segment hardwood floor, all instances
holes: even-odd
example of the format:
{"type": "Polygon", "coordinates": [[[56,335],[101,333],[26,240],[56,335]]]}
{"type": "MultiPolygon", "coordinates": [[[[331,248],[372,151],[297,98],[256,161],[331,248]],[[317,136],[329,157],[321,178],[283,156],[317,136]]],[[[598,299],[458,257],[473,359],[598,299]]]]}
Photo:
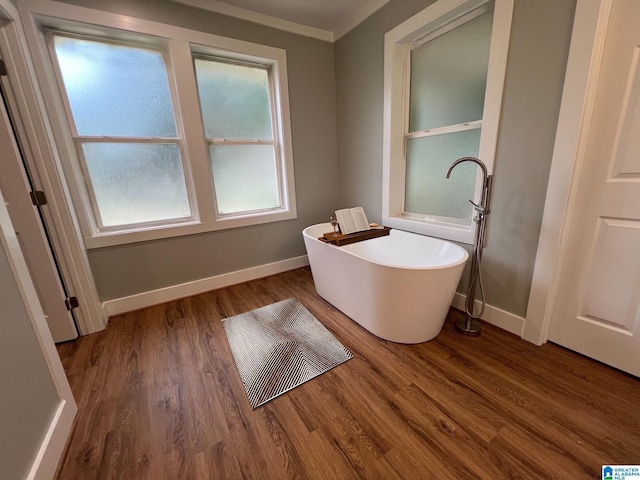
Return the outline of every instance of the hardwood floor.
{"type": "Polygon", "coordinates": [[[308,267],[113,318],[105,331],[58,346],[79,408],[75,428],[58,472],[58,479],[356,479],[467,479],[600,479],[602,464],[640,464],[640,380],[552,344],[536,347],[488,324],[479,338],[468,338],[455,334],[451,317],[436,340],[413,346],[385,342],[367,332],[317,296],[308,267]],[[250,408],[219,320],[295,296],[353,353],[355,358],[254,410],[250,408]]]}

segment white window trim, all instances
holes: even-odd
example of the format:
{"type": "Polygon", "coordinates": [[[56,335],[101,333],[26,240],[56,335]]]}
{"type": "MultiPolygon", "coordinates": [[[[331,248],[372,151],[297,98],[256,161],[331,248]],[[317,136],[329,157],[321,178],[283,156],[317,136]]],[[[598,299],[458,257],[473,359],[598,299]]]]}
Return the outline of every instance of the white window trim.
{"type": "MultiPolygon", "coordinates": [[[[90,213],[92,207],[85,190],[79,186],[82,178],[74,142],[65,122],[51,121],[52,129],[63,159],[62,167],[66,177],[74,180],[68,182],[70,194],[76,208],[79,226],[88,249],[253,225],[296,218],[295,190],[286,62],[286,52],[281,49],[228,38],[137,18],[46,0],[26,0],[19,5],[28,42],[34,54],[34,65],[42,86],[44,103],[54,119],[66,119],[64,107],[44,36],[40,30],[41,24],[61,30],[91,34],[90,26],[119,32],[122,40],[138,40],[137,36],[155,36],[162,42],[168,42],[174,64],[169,74],[195,84],[192,62],[192,53],[205,53],[264,63],[267,59],[271,66],[274,85],[273,101],[278,117],[276,138],[280,140],[282,159],[279,166],[282,170],[282,210],[249,212],[240,215],[222,216],[216,214],[215,199],[207,145],[204,140],[198,95],[179,96],[180,110],[194,113],[185,115],[176,112],[177,129],[182,132],[183,152],[190,158],[207,159],[187,162],[192,175],[193,216],[191,220],[178,220],[173,224],[134,226],[135,230],[99,231],[90,213]]],[[[168,78],[172,89],[176,82],[176,78],[168,78]]]]}
{"type": "MultiPolygon", "coordinates": [[[[62,94],[60,98],[69,127],[67,132],[74,146],[74,157],[77,164],[72,166],[81,175],[76,179],[83,179],[89,187],[79,189],[78,195],[82,198],[82,203],[91,214],[86,216],[90,231],[92,236],[127,230],[120,226],[105,226],[102,222],[94,189],[89,186],[92,182],[82,148],[82,144],[95,140],[101,143],[129,143],[158,144],[164,143],[177,145],[181,153],[181,161],[185,174],[186,187],[189,204],[193,214],[188,217],[169,220],[172,226],[197,221],[197,203],[193,187],[189,181],[190,175],[190,164],[185,153],[187,148],[180,127],[181,118],[176,115],[176,137],[103,137],[79,134],[73,118],[72,109],[67,95],[62,94]]],[[[148,38],[141,37],[139,41],[118,39],[116,34],[103,37],[81,34],[68,30],[56,30],[46,29],[42,32],[51,58],[56,55],[53,43],[53,36],[58,33],[71,38],[92,40],[99,39],[106,44],[126,46],[144,46],[162,55],[167,65],[171,67],[170,49],[166,41],[154,41],[150,42],[148,38]]],[[[168,81],[172,106],[176,106],[177,89],[174,81],[169,74],[168,81]]],[[[58,85],[64,85],[62,74],[57,64],[51,64],[58,85]]],[[[161,228],[166,225],[168,221],[145,222],[145,227],[154,227],[161,228]]],[[[129,228],[139,229],[138,225],[132,224],[129,228]]]]}
{"type": "MultiPolygon", "coordinates": [[[[472,244],[475,234],[475,222],[469,226],[439,221],[434,219],[403,215],[405,167],[404,149],[408,102],[407,101],[406,74],[413,44],[428,35],[430,31],[452,21],[488,2],[490,0],[440,0],[433,4],[388,32],[385,36],[383,162],[383,174],[382,211],[383,223],[391,227],[465,243],[472,244]]],[[[513,9],[513,0],[495,0],[494,14],[482,124],[482,132],[478,156],[487,166],[490,175],[493,171],[497,141],[513,9]]],[[[474,201],[478,203],[481,193],[481,182],[477,181],[474,201]]],[[[481,171],[477,178],[481,180],[481,171]]]]}

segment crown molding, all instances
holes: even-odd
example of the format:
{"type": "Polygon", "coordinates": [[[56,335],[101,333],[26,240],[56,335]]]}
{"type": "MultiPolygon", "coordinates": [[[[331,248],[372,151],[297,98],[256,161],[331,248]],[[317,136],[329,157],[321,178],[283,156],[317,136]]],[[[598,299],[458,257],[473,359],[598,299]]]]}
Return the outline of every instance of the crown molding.
{"type": "Polygon", "coordinates": [[[334,33],[330,31],[303,25],[246,9],[215,0],[173,0],[174,2],[183,4],[233,17],[285,31],[329,42],[334,42],[334,33]]]}
{"type": "Polygon", "coordinates": [[[175,2],[237,18],[292,33],[330,42],[334,42],[341,38],[390,1],[391,0],[369,0],[364,5],[345,17],[339,25],[332,31],[308,26],[250,10],[216,0],[171,0],[175,2]]]}
{"type": "Polygon", "coordinates": [[[373,14],[389,2],[391,0],[370,0],[361,8],[355,11],[349,16],[333,31],[334,41],[336,41],[348,33],[373,14]]]}

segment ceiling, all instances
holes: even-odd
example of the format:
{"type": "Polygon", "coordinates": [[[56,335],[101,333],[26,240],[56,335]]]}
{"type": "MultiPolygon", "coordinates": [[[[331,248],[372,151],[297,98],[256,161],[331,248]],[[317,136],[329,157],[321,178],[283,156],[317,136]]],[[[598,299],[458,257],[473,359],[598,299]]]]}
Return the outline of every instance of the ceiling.
{"type": "Polygon", "coordinates": [[[223,0],[173,0],[181,3],[266,25],[276,28],[329,41],[335,41],[352,29],[388,2],[390,0],[223,0]]]}

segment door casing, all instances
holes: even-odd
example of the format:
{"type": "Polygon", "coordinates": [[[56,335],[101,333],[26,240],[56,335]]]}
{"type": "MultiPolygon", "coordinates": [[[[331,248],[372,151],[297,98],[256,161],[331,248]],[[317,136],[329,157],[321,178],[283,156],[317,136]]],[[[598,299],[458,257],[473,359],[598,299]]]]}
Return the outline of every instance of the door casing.
{"type": "Polygon", "coordinates": [[[15,134],[10,113],[5,109],[4,94],[0,103],[0,149],[5,157],[0,175],[4,196],[26,260],[28,265],[50,328],[55,343],[75,339],[78,335],[72,310],[67,308],[66,303],[67,296],[63,279],[60,275],[60,270],[48,238],[46,225],[42,222],[39,209],[44,208],[33,206],[29,193],[31,189],[28,174],[23,163],[23,154],[15,134]]]}
{"type": "Polygon", "coordinates": [[[103,330],[108,322],[98,295],[83,241],[76,227],[77,223],[64,178],[60,173],[58,153],[35,74],[23,28],[16,7],[8,0],[0,0],[0,49],[2,50],[9,78],[19,78],[19,82],[13,82],[10,87],[7,100],[16,120],[18,133],[23,142],[26,161],[38,187],[47,193],[48,205],[46,222],[50,228],[51,240],[58,255],[63,276],[78,299],[80,306],[75,312],[79,333],[85,335],[103,330]]]}
{"type": "Polygon", "coordinates": [[[587,2],[577,1],[556,137],[532,282],[522,338],[537,345],[545,344],[549,338],[552,314],[555,306],[561,267],[568,244],[567,234],[576,200],[576,185],[581,173],[586,140],[593,112],[598,73],[602,56],[609,14],[612,0],[594,0],[587,2]]]}

